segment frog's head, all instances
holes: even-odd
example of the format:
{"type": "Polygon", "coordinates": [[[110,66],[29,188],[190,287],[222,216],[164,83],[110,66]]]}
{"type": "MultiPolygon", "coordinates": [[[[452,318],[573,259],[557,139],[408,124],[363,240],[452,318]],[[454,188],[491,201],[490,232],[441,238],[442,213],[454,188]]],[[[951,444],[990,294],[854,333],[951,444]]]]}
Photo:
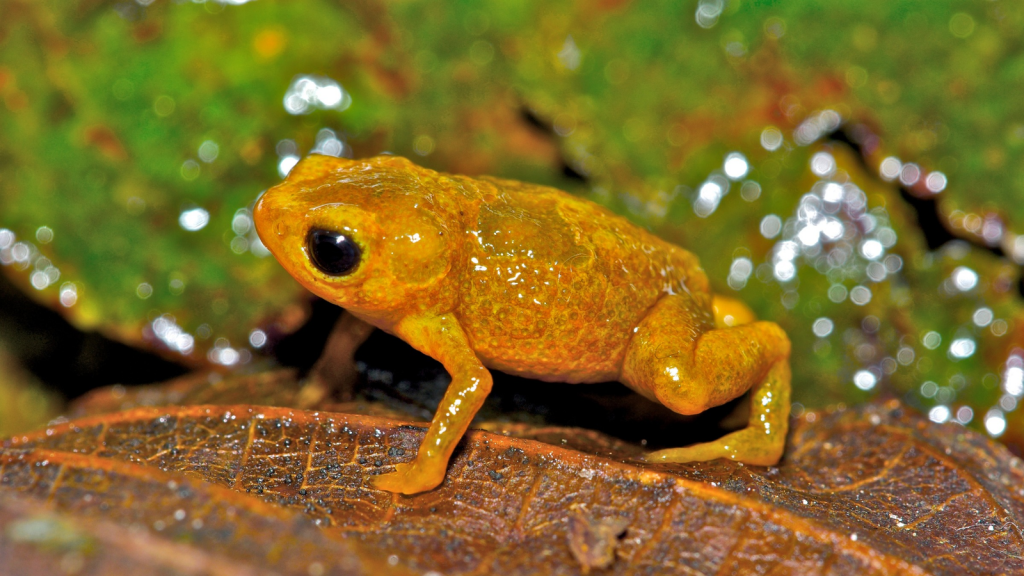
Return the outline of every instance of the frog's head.
{"type": "Polygon", "coordinates": [[[415,307],[445,299],[442,282],[451,267],[455,235],[448,232],[453,214],[459,214],[438,188],[442,176],[393,155],[357,161],[314,154],[298,163],[284,182],[270,189],[258,201],[253,212],[256,228],[263,243],[292,276],[313,293],[353,311],[387,322],[389,317],[411,311],[415,307]]]}

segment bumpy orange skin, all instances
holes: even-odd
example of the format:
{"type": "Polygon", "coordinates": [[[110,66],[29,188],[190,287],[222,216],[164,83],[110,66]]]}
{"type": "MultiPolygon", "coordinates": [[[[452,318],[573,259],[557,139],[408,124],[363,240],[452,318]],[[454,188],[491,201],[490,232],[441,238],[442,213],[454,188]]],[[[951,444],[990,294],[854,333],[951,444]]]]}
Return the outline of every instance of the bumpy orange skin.
{"type": "Polygon", "coordinates": [[[285,182],[269,190],[258,202],[253,216],[262,241],[288,271],[307,288],[442,362],[453,378],[415,460],[375,480],[378,488],[410,494],[433,488],[442,481],[449,456],[491,388],[490,368],[539,379],[582,383],[617,380],[683,414],[697,413],[754,389],[750,426],[714,442],[649,454],[653,461],[689,461],[727,457],[754,464],[775,464],[783,451],[789,408],[789,341],[776,324],[757,321],[739,301],[715,297],[696,257],[592,203],[551,188],[486,177],[480,179],[437,173],[391,155],[357,161],[312,155],[296,166],[285,182]],[[358,267],[342,277],[323,273],[310,260],[305,238],[311,228],[329,229],[353,238],[363,251],[358,267]]]}

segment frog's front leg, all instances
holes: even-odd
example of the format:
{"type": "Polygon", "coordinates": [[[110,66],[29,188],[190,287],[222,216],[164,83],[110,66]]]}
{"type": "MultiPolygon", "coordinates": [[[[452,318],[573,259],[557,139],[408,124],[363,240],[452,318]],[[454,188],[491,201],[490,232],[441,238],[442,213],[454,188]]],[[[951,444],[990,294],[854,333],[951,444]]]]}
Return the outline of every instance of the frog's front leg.
{"type": "Polygon", "coordinates": [[[437,410],[415,458],[412,462],[397,465],[395,472],[373,477],[372,484],[379,489],[407,494],[414,494],[435,488],[443,481],[450,456],[492,388],[492,377],[473,352],[461,327],[453,314],[409,317],[402,320],[395,328],[395,333],[416,349],[440,361],[451,376],[452,380],[437,410]]]}
{"type": "MultiPolygon", "coordinates": [[[[720,458],[727,458],[755,465],[775,465],[783,453],[790,409],[790,343],[785,333],[773,322],[756,322],[730,327],[724,326],[720,312],[715,319],[687,295],[672,295],[661,299],[644,318],[630,342],[623,368],[623,382],[679,413],[695,414],[728,401],[753,388],[748,427],[711,442],[653,452],[645,456],[648,461],[665,462],[705,461],[720,458]]],[[[746,321],[753,315],[735,314],[746,321]]]]}

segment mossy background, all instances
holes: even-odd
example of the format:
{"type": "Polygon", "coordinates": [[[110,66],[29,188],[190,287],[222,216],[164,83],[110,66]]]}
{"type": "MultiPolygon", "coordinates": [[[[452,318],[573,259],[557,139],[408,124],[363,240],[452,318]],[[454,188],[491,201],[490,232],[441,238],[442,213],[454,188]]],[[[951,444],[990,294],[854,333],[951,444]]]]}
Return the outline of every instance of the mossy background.
{"type": "MultiPolygon", "coordinates": [[[[342,153],[359,157],[391,151],[438,170],[503,176],[554,185],[599,202],[699,254],[717,290],[738,296],[786,329],[793,341],[794,399],[804,407],[860,402],[878,393],[897,396],[941,419],[955,419],[1018,444],[1024,425],[1016,410],[1020,320],[1019,262],[1024,261],[1024,106],[1023,6],[1010,2],[843,1],[830,3],[703,0],[699,2],[280,2],[35,2],[0,0],[0,230],[0,269],[19,288],[84,331],[95,331],[191,367],[259,367],[278,338],[299,328],[309,313],[308,297],[258,245],[246,213],[259,193],[282,179],[282,161],[336,138],[342,153]],[[341,86],[350,105],[290,114],[282,103],[295,79],[306,74],[341,86]],[[180,223],[182,213],[196,208],[209,215],[206,226],[191,232],[180,223]],[[724,163],[731,153],[744,160],[744,174],[733,179],[724,163]],[[824,202],[828,183],[845,186],[842,204],[824,202]],[[936,194],[925,182],[938,171],[947,185],[936,194]],[[823,226],[833,220],[843,226],[839,237],[826,237],[823,226]],[[866,287],[871,300],[857,305],[848,294],[866,287]],[[813,243],[799,234],[809,225],[823,227],[813,243]],[[780,230],[768,237],[761,224],[777,216],[780,230]],[[168,345],[167,326],[189,347],[168,345]],[[864,248],[870,241],[885,248],[880,256],[864,248]],[[884,159],[899,171],[883,178],[884,159]]],[[[17,389],[41,390],[5,359],[0,382],[0,435],[39,424],[55,413],[45,402],[11,401],[17,389]]],[[[0,347],[29,350],[22,332],[0,328],[0,347]]],[[[82,388],[113,383],[97,379],[82,388]]]]}

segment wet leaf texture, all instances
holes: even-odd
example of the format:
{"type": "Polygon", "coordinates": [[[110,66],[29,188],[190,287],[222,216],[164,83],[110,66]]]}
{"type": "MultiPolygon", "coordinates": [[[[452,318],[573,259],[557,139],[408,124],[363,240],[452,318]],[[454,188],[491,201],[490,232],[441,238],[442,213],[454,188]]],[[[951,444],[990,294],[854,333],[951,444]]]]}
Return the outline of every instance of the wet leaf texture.
{"type": "MultiPolygon", "coordinates": [[[[409,498],[370,489],[367,479],[413,457],[424,429],[379,417],[249,406],[143,408],[83,419],[5,441],[0,454],[0,555],[14,560],[0,565],[0,574],[40,565],[40,548],[63,550],[51,562],[78,562],[84,573],[110,573],[117,562],[165,573],[379,573],[383,570],[454,574],[491,573],[736,574],[978,574],[1023,571],[1021,525],[1024,518],[1024,467],[1006,449],[958,425],[936,425],[893,403],[825,414],[809,413],[795,421],[786,458],[778,468],[747,467],[729,462],[663,466],[644,465],[612,439],[589,437],[584,451],[478,430],[467,435],[439,489],[409,498]]],[[[522,425],[510,433],[531,434],[522,425]]],[[[558,437],[549,426],[543,437],[558,437]]]]}

